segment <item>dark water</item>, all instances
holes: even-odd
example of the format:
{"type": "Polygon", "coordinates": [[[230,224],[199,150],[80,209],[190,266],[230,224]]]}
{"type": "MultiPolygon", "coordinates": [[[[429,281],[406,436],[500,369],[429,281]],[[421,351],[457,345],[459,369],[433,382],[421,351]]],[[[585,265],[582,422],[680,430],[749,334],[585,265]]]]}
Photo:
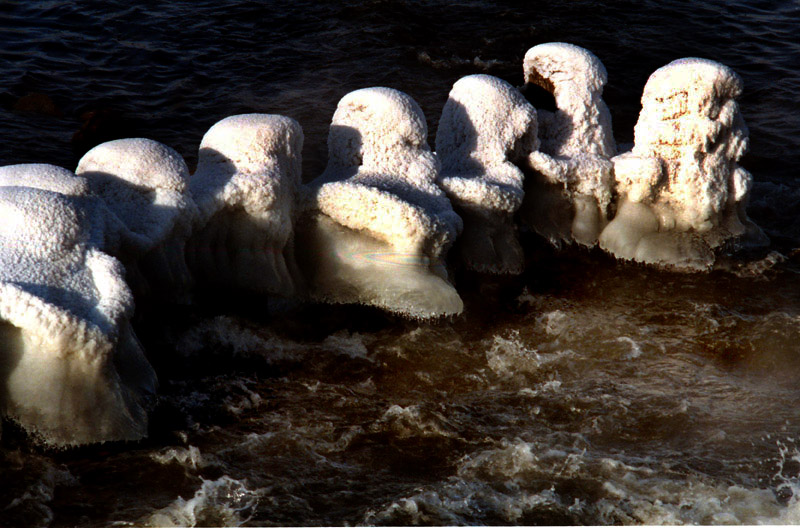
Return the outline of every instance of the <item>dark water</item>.
{"type": "Polygon", "coordinates": [[[742,163],[756,178],[749,214],[772,238],[769,256],[725,272],[694,276],[670,274],[617,263],[598,252],[549,250],[533,237],[525,240],[530,264],[522,279],[497,284],[471,276],[457,277],[467,307],[462,318],[431,324],[407,322],[357,307],[306,307],[272,318],[257,306],[206,306],[187,311],[140,305],[137,330],[161,376],[161,401],[153,416],[149,440],[54,453],[34,446],[10,424],[4,425],[0,448],[0,524],[24,526],[358,524],[800,523],[800,255],[800,71],[800,2],[554,1],[509,3],[380,1],[321,4],[311,2],[173,1],[147,8],[132,2],[90,1],[7,1],[0,3],[0,164],[47,162],[73,169],[83,152],[97,142],[120,137],[146,136],[176,148],[192,166],[202,134],[221,117],[246,112],[280,113],[297,119],[305,129],[304,179],[319,175],[326,159],[325,137],[335,105],[349,90],[386,85],[409,93],[426,111],[431,138],[451,84],[464,75],[483,71],[521,85],[523,53],[538,42],[566,41],[591,49],[610,73],[605,99],[612,111],[617,142],[631,142],[643,85],[652,71],[678,57],[700,56],[728,64],[742,76],[746,89],[739,103],[751,133],[751,151],[742,163]]]}

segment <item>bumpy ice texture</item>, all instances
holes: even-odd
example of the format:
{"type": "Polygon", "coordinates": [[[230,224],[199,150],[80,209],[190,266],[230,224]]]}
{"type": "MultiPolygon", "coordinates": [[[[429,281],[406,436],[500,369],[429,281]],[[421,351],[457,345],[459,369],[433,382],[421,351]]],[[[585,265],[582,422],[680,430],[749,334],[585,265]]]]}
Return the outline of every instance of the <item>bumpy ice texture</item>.
{"type": "Polygon", "coordinates": [[[748,132],[735,100],[742,90],[742,81],[730,68],[710,60],[689,58],[674,61],[653,73],[646,84],[642,98],[642,109],[635,130],[635,145],[632,151],[614,158],[615,179],[620,200],[616,217],[605,229],[600,238],[601,247],[620,258],[685,270],[705,270],[715,262],[715,250],[729,248],[739,243],[762,244],[767,240],[760,229],[748,219],[745,210],[752,183],[752,176],[737,163],[748,147],[748,132]]]}
{"type": "Polygon", "coordinates": [[[112,141],[98,145],[85,154],[79,162],[76,173],[86,178],[91,188],[122,221],[134,237],[120,256],[127,269],[128,279],[137,297],[187,301],[192,285],[192,280],[184,258],[184,247],[198,214],[197,209],[189,193],[189,171],[182,157],[170,147],[149,139],[136,138],[112,141]]]}
{"type": "Polygon", "coordinates": [[[552,94],[557,108],[555,112],[538,109],[540,148],[529,155],[528,162],[534,172],[526,182],[526,200],[521,209],[521,217],[526,224],[555,244],[574,241],[587,246],[593,246],[608,220],[608,209],[611,199],[613,182],[611,158],[617,153],[613,136],[610,113],[601,96],[607,78],[605,67],[595,55],[584,49],[567,43],[547,43],[530,48],[524,58],[525,84],[539,86],[552,94]]]}
{"type": "Polygon", "coordinates": [[[508,83],[498,78],[486,75],[471,75],[461,79],[454,84],[440,118],[436,139],[436,150],[442,165],[439,182],[464,222],[464,230],[457,243],[463,261],[468,269],[499,274],[519,274],[524,269],[524,254],[517,239],[513,216],[522,204],[524,175],[514,162],[538,149],[536,109],[525,100],[521,93],[508,83]]]}
{"type": "Polygon", "coordinates": [[[130,327],[134,299],[124,280],[124,269],[120,262],[106,253],[118,250],[124,227],[100,200],[88,194],[88,182],[63,169],[45,165],[19,165],[0,168],[0,295],[0,404],[2,412],[48,443],[59,446],[142,438],[147,431],[147,411],[156,387],[156,377],[130,327]]]}
{"type": "Polygon", "coordinates": [[[199,208],[198,228],[187,248],[187,259],[197,280],[207,285],[281,297],[292,297],[302,289],[302,280],[296,267],[294,253],[294,230],[295,206],[301,175],[302,128],[294,119],[277,115],[247,114],[228,117],[215,124],[205,135],[200,146],[198,169],[190,180],[191,193],[199,208]]]}
{"type": "Polygon", "coordinates": [[[438,161],[427,145],[427,127],[423,113],[415,101],[404,93],[388,88],[368,88],[355,91],[342,98],[333,117],[328,140],[329,162],[324,173],[308,186],[305,206],[309,212],[303,224],[303,258],[299,260],[309,278],[313,296],[328,302],[361,303],[414,317],[424,318],[458,313],[464,308],[460,298],[448,281],[442,258],[462,229],[461,220],[436,182],[439,169],[438,161]]]}

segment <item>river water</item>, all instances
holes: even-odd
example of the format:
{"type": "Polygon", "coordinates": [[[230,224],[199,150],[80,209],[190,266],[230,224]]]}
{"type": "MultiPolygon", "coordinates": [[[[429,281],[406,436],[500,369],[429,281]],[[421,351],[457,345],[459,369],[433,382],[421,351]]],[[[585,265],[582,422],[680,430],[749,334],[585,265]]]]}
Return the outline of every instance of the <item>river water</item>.
{"type": "Polygon", "coordinates": [[[651,72],[678,57],[699,56],[725,63],[740,74],[746,86],[740,104],[751,134],[751,150],[742,163],[756,178],[749,214],[771,238],[770,248],[707,274],[673,274],[617,262],[597,250],[553,249],[531,234],[524,239],[529,264],[523,277],[500,281],[467,274],[455,278],[466,308],[459,318],[431,323],[407,321],[362,307],[300,305],[277,313],[260,299],[179,308],[139,303],[135,328],[160,376],[160,398],[146,441],[53,451],[35,445],[12,424],[4,423],[0,447],[0,524],[25,526],[449,524],[719,524],[800,523],[800,179],[796,170],[800,161],[800,3],[793,1],[551,1],[510,3],[389,0],[319,4],[314,2],[164,1],[157,8],[115,0],[73,2],[8,0],[0,4],[0,164],[44,162],[71,168],[94,142],[121,137],[145,136],[173,146],[194,166],[201,135],[220,118],[239,113],[278,113],[298,119],[305,132],[304,180],[317,176],[325,165],[327,129],[337,101],[350,90],[370,86],[392,86],[414,97],[426,113],[431,137],[452,83],[468,73],[489,73],[520,86],[524,51],[540,42],[565,41],[593,50],[609,70],[605,99],[612,112],[617,142],[631,142],[642,88],[651,72]]]}

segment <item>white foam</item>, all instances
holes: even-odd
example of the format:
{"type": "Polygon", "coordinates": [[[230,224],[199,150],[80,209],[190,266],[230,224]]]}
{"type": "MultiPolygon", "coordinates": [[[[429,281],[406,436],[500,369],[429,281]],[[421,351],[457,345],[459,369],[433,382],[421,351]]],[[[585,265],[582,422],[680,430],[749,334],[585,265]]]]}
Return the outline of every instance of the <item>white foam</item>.
{"type": "Polygon", "coordinates": [[[296,268],[293,245],[296,196],[301,176],[302,129],[296,121],[285,116],[262,114],[246,114],[225,118],[210,128],[201,141],[197,170],[190,180],[191,193],[200,210],[199,220],[187,250],[187,259],[195,276],[204,284],[284,297],[292,297],[303,290],[302,281],[296,268]]]}
{"type": "Polygon", "coordinates": [[[191,470],[196,470],[202,468],[207,465],[205,459],[197,446],[189,446],[186,448],[181,447],[173,448],[165,448],[160,451],[151,454],[150,458],[162,465],[166,465],[174,463],[191,470]]]}
{"type": "MultiPolygon", "coordinates": [[[[555,519],[570,524],[626,524],[667,525],[700,524],[792,524],[797,521],[800,501],[793,496],[785,506],[778,502],[772,490],[713,480],[701,473],[671,472],[662,467],[651,468],[647,460],[629,461],[597,455],[583,448],[551,449],[547,440],[536,442],[503,439],[497,446],[464,457],[459,463],[455,474],[437,484],[427,486],[380,508],[366,512],[364,522],[370,524],[463,524],[480,520],[498,523],[538,522],[555,519]],[[573,489],[576,482],[586,483],[580,490],[573,489]]],[[[799,489],[792,480],[792,490],[796,493],[799,489]]]]}
{"type": "Polygon", "coordinates": [[[204,480],[200,488],[191,499],[187,500],[180,497],[170,505],[155,512],[142,522],[149,526],[184,526],[188,527],[203,526],[242,526],[251,518],[258,504],[260,496],[259,492],[249,490],[244,482],[236,480],[228,476],[224,476],[216,480],[204,480]]]}
{"type": "Polygon", "coordinates": [[[609,160],[616,152],[609,111],[601,96],[607,79],[605,67],[595,55],[584,49],[567,43],[545,43],[529,49],[523,63],[526,83],[542,87],[554,96],[557,110],[553,112],[538,109],[540,148],[528,156],[528,163],[534,173],[526,185],[526,200],[521,210],[523,222],[554,243],[575,241],[591,247],[608,221],[608,208],[611,200],[613,187],[612,165],[609,160]]]}
{"type": "Polygon", "coordinates": [[[653,73],[645,86],[642,98],[642,110],[635,128],[635,143],[632,151],[614,158],[615,179],[620,201],[616,216],[600,236],[600,246],[620,258],[683,270],[707,270],[715,263],[715,251],[732,244],[762,245],[767,239],[758,227],[749,220],[745,212],[753,177],[737,163],[748,147],[748,133],[735,99],[742,93],[742,81],[730,68],[710,60],[690,58],[674,61],[653,73]]]}
{"type": "Polygon", "coordinates": [[[459,313],[463,306],[456,292],[446,281],[442,259],[462,228],[461,220],[455,213],[445,195],[435,184],[440,166],[426,143],[427,127],[421,109],[407,94],[387,88],[368,88],[352,92],[341,99],[333,118],[328,140],[329,162],[323,174],[309,185],[306,195],[307,220],[297,250],[304,252],[300,262],[309,278],[312,295],[327,302],[360,302],[414,317],[431,317],[459,313]]]}
{"type": "Polygon", "coordinates": [[[436,140],[436,150],[442,164],[439,182],[464,221],[464,230],[459,239],[460,251],[467,268],[483,272],[519,274],[524,270],[524,256],[516,236],[513,215],[523,202],[523,172],[513,163],[519,157],[538,148],[536,111],[512,85],[498,78],[486,75],[471,75],[461,79],[454,84],[440,118],[436,140]]]}
{"type": "Polygon", "coordinates": [[[380,419],[369,427],[371,432],[390,432],[394,437],[402,439],[413,438],[430,438],[434,437],[451,438],[457,436],[452,432],[447,430],[445,418],[434,412],[423,413],[419,406],[402,406],[395,404],[388,408],[380,419]]]}

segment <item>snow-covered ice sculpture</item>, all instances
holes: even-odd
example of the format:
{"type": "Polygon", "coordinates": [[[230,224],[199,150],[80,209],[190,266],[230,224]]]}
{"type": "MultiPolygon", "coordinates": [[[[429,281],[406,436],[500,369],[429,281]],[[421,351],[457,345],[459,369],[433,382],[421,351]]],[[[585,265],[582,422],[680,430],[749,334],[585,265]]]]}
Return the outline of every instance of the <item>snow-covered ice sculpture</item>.
{"type": "Polygon", "coordinates": [[[748,147],[748,132],[735,100],[742,90],[742,80],[729,68],[711,60],[688,58],[674,61],[654,72],[646,83],[642,98],[642,109],[634,131],[635,146],[631,152],[620,155],[613,160],[619,202],[616,216],[599,237],[601,247],[620,258],[685,270],[705,270],[715,262],[715,250],[728,246],[728,242],[760,245],[766,241],[765,234],[747,218],[745,210],[752,183],[752,176],[737,163],[748,147]]]}
{"type": "Polygon", "coordinates": [[[135,138],[111,141],[98,145],[86,153],[79,162],[75,173],[86,178],[93,192],[98,195],[136,237],[133,249],[119,256],[127,268],[127,275],[134,292],[143,298],[157,297],[177,301],[187,302],[193,281],[186,265],[183,250],[197,216],[197,209],[189,193],[189,171],[182,157],[170,147],[149,139],[135,138]]]}
{"type": "Polygon", "coordinates": [[[0,278],[0,404],[3,413],[51,445],[63,446],[114,440],[137,440],[147,433],[147,412],[156,388],[156,375],[143,353],[129,322],[134,308],[132,295],[124,280],[125,270],[119,261],[108,254],[118,251],[125,228],[101,200],[89,194],[87,181],[62,168],[46,165],[18,165],[0,168],[0,278]]]}
{"type": "Polygon", "coordinates": [[[328,138],[329,161],[325,171],[308,186],[302,236],[297,248],[304,255],[297,260],[309,279],[311,295],[326,302],[367,304],[412,317],[426,318],[460,313],[464,307],[460,297],[448,281],[443,258],[462,228],[461,219],[453,210],[445,194],[436,184],[440,164],[427,145],[427,125],[421,109],[411,97],[394,89],[375,87],[353,91],[341,99],[334,114],[328,138]]]}
{"type": "Polygon", "coordinates": [[[608,208],[611,202],[613,182],[611,158],[617,153],[613,136],[610,113],[602,97],[603,88],[607,80],[607,73],[602,63],[594,54],[580,47],[565,43],[545,43],[529,49],[524,57],[524,73],[526,85],[537,85],[554,95],[556,112],[538,109],[540,148],[530,154],[528,162],[534,173],[526,178],[525,202],[520,210],[520,216],[524,223],[555,244],[575,241],[587,246],[593,246],[608,220],[608,208]]]}
{"type": "Polygon", "coordinates": [[[245,114],[225,118],[210,128],[203,138],[200,147],[198,168],[190,180],[191,193],[199,209],[198,228],[187,247],[187,259],[196,280],[207,285],[281,297],[292,297],[303,289],[303,282],[296,267],[294,253],[294,222],[298,188],[301,183],[301,158],[304,132],[295,120],[284,116],[263,114],[245,114]]]}
{"type": "Polygon", "coordinates": [[[503,274],[519,274],[524,269],[524,255],[517,238],[513,216],[523,201],[523,172],[513,163],[538,149],[536,109],[510,84],[496,77],[481,74],[464,77],[453,85],[439,122],[436,138],[436,152],[442,165],[439,183],[464,221],[464,230],[456,244],[466,268],[476,271],[503,274]]]}

